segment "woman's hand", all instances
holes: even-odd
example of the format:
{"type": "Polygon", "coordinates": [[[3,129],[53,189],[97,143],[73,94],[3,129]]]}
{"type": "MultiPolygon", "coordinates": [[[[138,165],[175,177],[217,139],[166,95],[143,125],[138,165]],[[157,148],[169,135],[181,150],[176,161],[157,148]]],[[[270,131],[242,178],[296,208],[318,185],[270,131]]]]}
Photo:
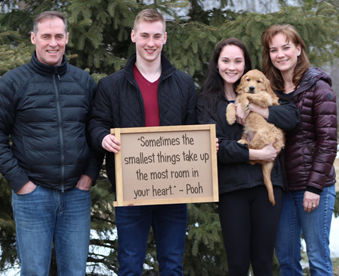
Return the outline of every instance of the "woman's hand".
{"type": "Polygon", "coordinates": [[[270,144],[266,146],[262,149],[263,155],[263,159],[261,159],[261,160],[269,162],[273,162],[277,156],[278,154],[278,150],[277,150],[273,147],[273,143],[270,144]]]}
{"type": "Polygon", "coordinates": [[[320,196],[320,195],[307,191],[305,191],[304,196],[303,202],[304,210],[308,213],[309,213],[319,206],[320,196]]]}
{"type": "Polygon", "coordinates": [[[243,110],[241,104],[237,104],[236,107],[236,122],[239,124],[244,125],[246,121],[247,116],[249,115],[250,109],[246,110],[243,110]]]}
{"type": "Polygon", "coordinates": [[[260,150],[256,150],[252,149],[249,150],[250,160],[259,160],[269,162],[273,162],[279,153],[277,149],[274,148],[273,143],[271,143],[260,150]]]}

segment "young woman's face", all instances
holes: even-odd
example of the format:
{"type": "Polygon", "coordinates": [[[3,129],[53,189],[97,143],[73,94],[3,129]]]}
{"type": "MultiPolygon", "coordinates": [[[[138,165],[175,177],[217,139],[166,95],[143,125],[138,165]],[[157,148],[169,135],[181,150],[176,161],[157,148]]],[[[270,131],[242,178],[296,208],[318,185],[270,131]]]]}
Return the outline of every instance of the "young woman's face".
{"type": "Polygon", "coordinates": [[[290,41],[287,41],[286,35],[279,33],[273,37],[269,45],[270,47],[270,58],[274,67],[275,67],[283,73],[292,75],[295,67],[297,63],[297,59],[301,52],[301,48],[299,44],[297,45],[290,41]]]}
{"type": "Polygon", "coordinates": [[[245,60],[243,51],[237,46],[233,45],[225,45],[220,53],[218,60],[218,68],[220,76],[223,78],[226,83],[233,84],[242,77],[245,67],[245,60]]]}

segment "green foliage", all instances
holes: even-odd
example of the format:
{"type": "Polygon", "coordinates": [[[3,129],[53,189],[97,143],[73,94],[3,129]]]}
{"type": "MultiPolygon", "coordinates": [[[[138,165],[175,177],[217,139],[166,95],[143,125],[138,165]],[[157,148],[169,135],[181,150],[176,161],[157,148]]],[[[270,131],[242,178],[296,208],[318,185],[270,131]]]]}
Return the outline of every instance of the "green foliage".
{"type": "MultiPolygon", "coordinates": [[[[136,14],[144,8],[155,8],[162,12],[167,19],[167,27],[168,39],[163,52],[177,68],[192,75],[198,89],[204,80],[210,59],[217,44],[225,38],[236,37],[244,42],[249,51],[255,68],[261,69],[261,33],[272,24],[287,23],[295,26],[307,44],[307,51],[312,65],[321,66],[339,57],[339,4],[338,0],[319,1],[315,0],[300,0],[298,6],[289,6],[289,1],[281,0],[277,1],[282,8],[277,12],[265,13],[255,13],[247,11],[236,11],[231,0],[217,0],[219,6],[209,10],[203,6],[205,2],[201,0],[156,0],[152,1],[136,0],[40,0],[12,1],[6,0],[0,2],[0,77],[8,71],[28,62],[34,49],[30,42],[30,34],[34,17],[44,10],[58,10],[68,16],[70,37],[66,52],[67,57],[71,63],[91,73],[96,82],[105,76],[121,69],[135,49],[130,36],[136,14]],[[187,14],[182,14],[183,9],[190,5],[187,14]]],[[[227,275],[227,262],[221,234],[217,205],[213,203],[206,204],[188,204],[189,213],[184,262],[185,275],[227,275]]],[[[92,271],[91,275],[106,275],[117,270],[117,242],[113,202],[114,197],[103,167],[100,180],[91,190],[92,200],[92,231],[90,253],[88,259],[88,268],[92,271]]],[[[0,254],[0,269],[16,262],[14,223],[12,217],[10,189],[3,177],[0,177],[0,245],[3,250],[0,254]]],[[[148,242],[146,262],[149,271],[158,271],[154,238],[151,232],[148,242]]],[[[338,216],[338,200],[335,212],[338,216]]],[[[275,260],[275,272],[278,264],[275,260]]]]}
{"type": "Polygon", "coordinates": [[[15,224],[13,218],[11,203],[11,190],[4,177],[0,173],[0,196],[1,200],[0,201],[0,244],[2,251],[0,255],[0,270],[1,272],[4,268],[14,264],[17,260],[15,244],[15,224]]]}
{"type": "Polygon", "coordinates": [[[334,10],[327,3],[320,5],[319,10],[314,10],[309,7],[302,8],[300,7],[285,7],[276,13],[263,14],[245,13],[232,22],[226,22],[220,29],[220,33],[228,33],[227,37],[236,37],[244,42],[250,53],[253,67],[261,70],[261,54],[262,50],[261,41],[261,35],[263,31],[273,24],[292,24],[298,31],[307,45],[307,52],[312,65],[319,66],[333,59],[338,49],[338,19],[334,10]]]}
{"type": "Polygon", "coordinates": [[[218,208],[216,203],[205,203],[203,204],[189,204],[188,209],[189,213],[186,243],[184,262],[184,274],[192,276],[223,275],[227,275],[228,270],[227,267],[226,255],[225,253],[218,214],[218,208]]]}
{"type": "Polygon", "coordinates": [[[117,245],[114,208],[113,204],[115,197],[111,190],[111,185],[105,176],[105,171],[103,168],[100,178],[91,190],[92,207],[91,212],[91,226],[92,232],[90,244],[90,250],[88,258],[88,269],[94,272],[102,271],[102,275],[107,275],[109,271],[117,272],[117,245]]]}

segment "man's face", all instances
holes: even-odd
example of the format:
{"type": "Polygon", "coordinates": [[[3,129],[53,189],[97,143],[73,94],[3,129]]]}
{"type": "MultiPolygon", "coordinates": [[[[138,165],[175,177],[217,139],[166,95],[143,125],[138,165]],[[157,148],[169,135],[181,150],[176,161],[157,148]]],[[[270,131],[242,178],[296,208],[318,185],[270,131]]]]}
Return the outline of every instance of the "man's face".
{"type": "Polygon", "coordinates": [[[38,60],[42,63],[47,65],[58,66],[61,64],[63,56],[65,52],[65,48],[68,41],[68,33],[65,33],[65,25],[61,18],[56,17],[54,18],[48,18],[44,19],[38,23],[37,28],[36,34],[31,33],[31,40],[32,44],[36,45],[36,53],[38,60]]]}
{"type": "Polygon", "coordinates": [[[165,32],[163,23],[160,21],[153,22],[140,22],[137,26],[136,30],[132,30],[131,37],[132,41],[136,44],[136,50],[138,62],[143,61],[141,60],[148,62],[152,62],[156,60],[160,60],[160,56],[163,46],[166,42],[167,38],[167,33],[165,32]]]}

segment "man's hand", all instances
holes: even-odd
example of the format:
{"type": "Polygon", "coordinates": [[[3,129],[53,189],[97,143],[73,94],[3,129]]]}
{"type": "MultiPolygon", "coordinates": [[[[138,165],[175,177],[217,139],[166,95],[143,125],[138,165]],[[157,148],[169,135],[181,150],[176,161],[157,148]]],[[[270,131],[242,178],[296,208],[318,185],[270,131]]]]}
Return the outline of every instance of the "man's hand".
{"type": "Polygon", "coordinates": [[[36,187],[36,185],[31,181],[28,182],[21,187],[16,193],[17,194],[21,195],[31,193],[36,187]]]}
{"type": "Polygon", "coordinates": [[[81,175],[80,180],[79,178],[77,185],[75,186],[81,190],[90,190],[92,186],[92,182],[93,182],[91,178],[92,177],[90,177],[86,175],[81,175]]]}
{"type": "Polygon", "coordinates": [[[120,152],[120,142],[113,134],[109,134],[105,136],[102,141],[102,147],[106,150],[110,152],[117,153],[119,150],[120,152]]]}

